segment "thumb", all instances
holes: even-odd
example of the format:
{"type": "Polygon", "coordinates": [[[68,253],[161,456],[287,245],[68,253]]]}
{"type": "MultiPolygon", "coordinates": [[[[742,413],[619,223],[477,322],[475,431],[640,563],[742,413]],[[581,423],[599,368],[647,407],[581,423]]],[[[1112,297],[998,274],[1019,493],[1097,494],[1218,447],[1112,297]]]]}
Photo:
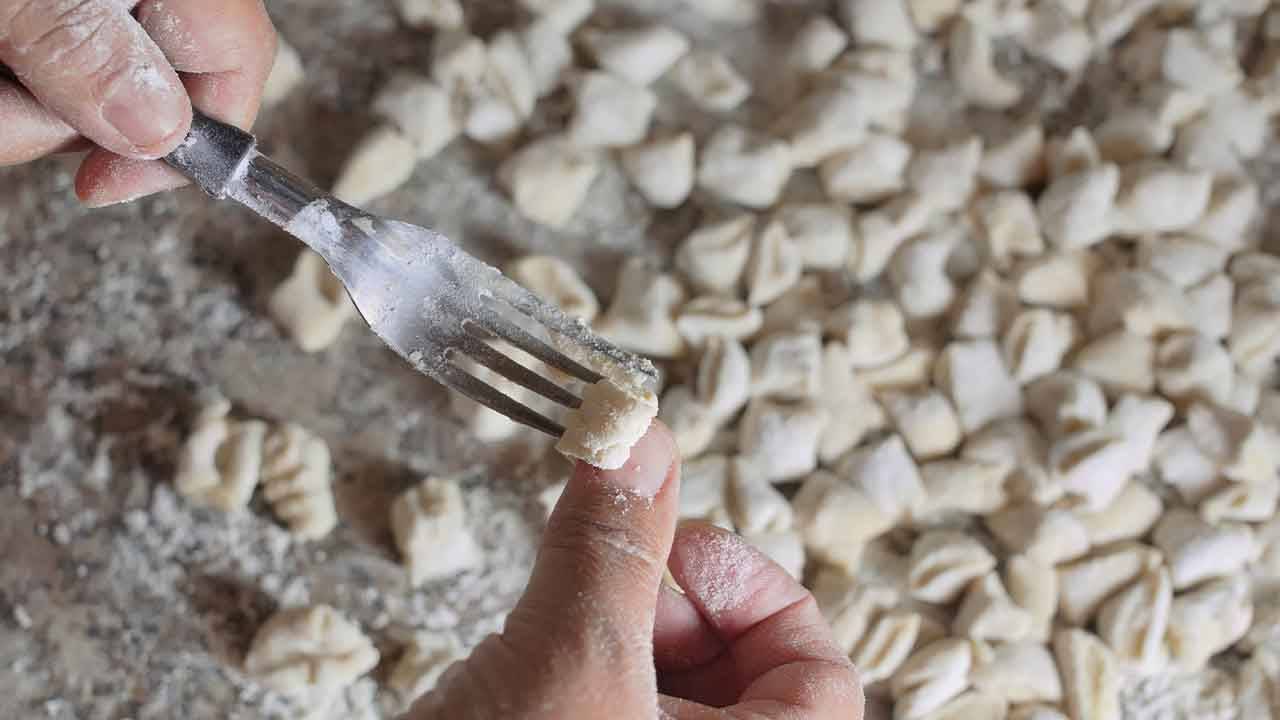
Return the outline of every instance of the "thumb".
{"type": "Polygon", "coordinates": [[[112,152],[135,158],[158,158],[170,152],[184,137],[191,120],[191,102],[174,69],[157,46],[119,0],[84,0],[70,4],[62,0],[0,0],[0,60],[10,67],[22,83],[40,102],[89,139],[112,152]]]}
{"type": "Polygon", "coordinates": [[[675,441],[667,427],[656,420],[631,451],[630,459],[618,470],[601,470],[579,462],[548,523],[528,589],[507,622],[508,633],[524,622],[545,643],[549,628],[558,637],[576,636],[574,645],[601,646],[597,641],[619,639],[589,636],[605,627],[628,635],[622,642],[643,655],[643,662],[651,666],[652,632],[658,592],[673,540],[678,513],[679,465],[675,441]]]}

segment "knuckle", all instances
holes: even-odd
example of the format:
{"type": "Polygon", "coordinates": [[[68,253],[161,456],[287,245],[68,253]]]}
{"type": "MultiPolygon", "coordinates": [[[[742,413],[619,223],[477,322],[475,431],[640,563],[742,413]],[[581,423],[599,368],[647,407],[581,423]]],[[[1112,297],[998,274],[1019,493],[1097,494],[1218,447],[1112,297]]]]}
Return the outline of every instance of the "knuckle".
{"type": "Polygon", "coordinates": [[[12,17],[9,26],[9,43],[15,56],[26,59],[27,73],[33,73],[48,69],[79,74],[100,69],[113,62],[114,50],[113,43],[102,37],[112,19],[111,12],[92,0],[82,0],[49,7],[50,3],[37,0],[26,0],[12,17]]]}

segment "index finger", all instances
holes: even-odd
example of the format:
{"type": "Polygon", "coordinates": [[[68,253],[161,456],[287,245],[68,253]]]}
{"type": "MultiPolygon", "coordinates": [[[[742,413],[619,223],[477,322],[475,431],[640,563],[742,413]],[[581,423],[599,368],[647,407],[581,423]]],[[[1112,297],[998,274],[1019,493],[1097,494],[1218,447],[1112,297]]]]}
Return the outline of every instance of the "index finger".
{"type": "Polygon", "coordinates": [[[675,685],[697,685],[701,676],[709,678],[731,675],[742,690],[733,711],[775,717],[800,710],[822,717],[862,718],[863,692],[849,658],[838,648],[811,594],[775,563],[734,534],[709,525],[695,524],[680,527],[669,562],[669,569],[705,622],[705,627],[727,648],[719,658],[675,681],[675,685]]]}

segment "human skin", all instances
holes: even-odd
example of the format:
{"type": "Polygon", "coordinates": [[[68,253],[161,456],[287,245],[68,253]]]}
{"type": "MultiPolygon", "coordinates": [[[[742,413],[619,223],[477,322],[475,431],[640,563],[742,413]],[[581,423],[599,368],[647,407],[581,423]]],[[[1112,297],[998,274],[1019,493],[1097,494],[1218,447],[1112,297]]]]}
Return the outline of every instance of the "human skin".
{"type": "Polygon", "coordinates": [[[189,130],[193,105],[211,116],[247,129],[256,117],[275,54],[276,33],[260,0],[0,0],[0,62],[11,69],[16,81],[0,74],[0,166],[22,164],[56,153],[87,151],[76,177],[76,193],[90,207],[125,201],[188,184],[185,178],[155,159],[169,154],[189,130]]]}
{"type": "Polygon", "coordinates": [[[620,470],[604,471],[579,463],[551,517],[528,588],[499,635],[488,637],[466,659],[447,670],[434,690],[419,700],[408,716],[409,720],[512,718],[558,720],[669,718],[684,720],[862,720],[864,695],[850,660],[837,648],[812,596],[785,571],[730,533],[706,524],[678,524],[679,468],[674,440],[667,429],[656,421],[620,470]],[[663,582],[663,570],[668,567],[684,595],[663,582]]]}

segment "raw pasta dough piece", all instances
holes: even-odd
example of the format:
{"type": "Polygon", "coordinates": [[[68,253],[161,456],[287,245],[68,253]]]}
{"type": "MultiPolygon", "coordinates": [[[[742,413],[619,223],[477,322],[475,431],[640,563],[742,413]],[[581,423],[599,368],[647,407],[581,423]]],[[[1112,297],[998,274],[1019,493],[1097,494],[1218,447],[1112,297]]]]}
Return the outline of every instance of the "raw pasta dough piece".
{"type": "Polygon", "coordinates": [[[565,432],[555,446],[558,451],[572,458],[576,458],[603,469],[618,469],[628,460],[632,447],[647,431],[658,411],[658,402],[653,393],[641,388],[626,387],[606,378],[585,388],[580,407],[569,412],[565,420],[565,432]]]}
{"type": "Polygon", "coordinates": [[[910,341],[906,329],[906,321],[898,307],[890,301],[857,300],[836,310],[826,320],[827,328],[845,342],[851,366],[857,369],[882,366],[900,357],[908,350],[910,341]]]}
{"type": "Polygon", "coordinates": [[[412,139],[393,127],[384,125],[374,129],[357,144],[348,158],[333,187],[333,195],[346,203],[357,206],[363,206],[400,188],[411,178],[420,152],[412,139]]]}
{"type": "Polygon", "coordinates": [[[1213,580],[1175,597],[1170,613],[1167,641],[1171,659],[1177,668],[1189,671],[1200,671],[1212,656],[1226,649],[1241,639],[1248,630],[1253,619],[1254,609],[1247,576],[1237,575],[1233,577],[1213,580]]]}
{"type": "Polygon", "coordinates": [[[937,603],[949,603],[958,598],[970,582],[985,575],[994,569],[997,560],[980,543],[963,533],[939,530],[927,533],[918,539],[912,547],[908,583],[912,596],[923,601],[937,603]]]}
{"type": "Polygon", "coordinates": [[[516,207],[523,215],[537,222],[553,227],[561,227],[568,223],[585,199],[600,170],[599,159],[594,152],[576,147],[562,135],[552,135],[535,140],[509,156],[498,169],[498,180],[509,192],[516,207]]]}
{"type": "Polygon", "coordinates": [[[865,543],[893,527],[893,519],[879,510],[876,504],[865,494],[823,470],[810,475],[792,501],[795,525],[804,538],[807,549],[817,557],[842,568],[851,573],[857,570],[865,543]]]}
{"type": "Polygon", "coordinates": [[[1062,687],[1059,672],[1053,656],[1045,646],[1038,642],[1021,641],[1002,645],[995,649],[992,659],[972,669],[971,680],[977,689],[1003,698],[1011,703],[1043,702],[1056,703],[1062,699],[1062,687]]]}
{"type": "Polygon", "coordinates": [[[267,428],[264,423],[256,421],[237,422],[226,419],[231,407],[225,400],[220,400],[200,414],[179,455],[174,484],[180,494],[196,503],[228,512],[245,508],[259,480],[263,454],[263,446],[267,428]]]}
{"type": "Polygon", "coordinates": [[[381,90],[373,101],[374,111],[401,131],[417,148],[419,158],[426,159],[436,155],[458,136],[460,129],[456,123],[454,103],[448,91],[424,77],[409,73],[401,73],[393,77],[381,90]]]}
{"type": "Polygon", "coordinates": [[[817,396],[820,390],[823,350],[820,336],[815,326],[802,327],[793,330],[772,333],[757,340],[752,347],[750,357],[752,374],[751,381],[751,395],[757,397],[771,397],[789,400],[799,400],[817,396]]]}
{"type": "Polygon", "coordinates": [[[828,411],[829,420],[822,433],[819,445],[819,458],[822,463],[832,465],[848,451],[857,446],[868,433],[886,427],[886,418],[881,406],[863,381],[852,372],[848,352],[841,343],[831,342],[824,347],[820,380],[821,391],[815,399],[828,411]]]}
{"type": "Polygon", "coordinates": [[[675,322],[678,330],[691,347],[703,348],[714,339],[740,340],[756,335],[763,323],[763,312],[758,308],[754,308],[738,300],[711,295],[696,298],[683,305],[675,322]]]}
{"type": "Polygon", "coordinates": [[[585,148],[616,147],[632,145],[641,141],[647,133],[652,115],[657,106],[657,99],[653,92],[603,72],[589,71],[578,78],[574,86],[576,106],[567,135],[572,143],[585,148]]]}
{"type": "Polygon", "coordinates": [[[579,35],[580,40],[595,60],[599,67],[637,86],[648,85],[659,78],[689,51],[690,45],[688,38],[673,29],[660,25],[652,25],[644,27],[611,30],[586,27],[579,35]]]}
{"type": "Polygon", "coordinates": [[[692,134],[685,132],[665,137],[656,138],[622,150],[619,154],[620,163],[631,182],[645,199],[654,207],[668,209],[680,206],[688,197],[694,185],[695,146],[692,134]]]}
{"type": "Polygon", "coordinates": [[[276,515],[288,525],[291,533],[301,539],[312,540],[325,536],[337,525],[338,519],[331,487],[332,470],[329,449],[324,440],[295,424],[286,424],[273,428],[265,439],[262,478],[264,495],[276,515]]]}
{"type": "Polygon", "coordinates": [[[839,466],[839,474],[870,497],[884,513],[898,520],[903,519],[919,511],[925,500],[924,489],[917,467],[902,438],[897,435],[891,435],[881,440],[858,449],[846,456],[839,466]]]}
{"type": "Polygon", "coordinates": [[[1137,667],[1144,672],[1158,671],[1166,661],[1165,639],[1173,597],[1173,590],[1168,571],[1163,567],[1150,567],[1136,581],[1107,600],[1100,608],[1097,622],[1099,635],[1110,647],[1119,660],[1137,667]]]}
{"type": "Polygon", "coordinates": [[[396,664],[388,680],[388,685],[398,693],[403,700],[410,701],[420,697],[433,689],[441,676],[450,666],[466,657],[463,649],[457,639],[450,633],[431,634],[419,632],[396,664]]]}
{"type": "Polygon", "coordinates": [[[924,461],[951,454],[959,446],[962,436],[959,421],[949,400],[937,389],[913,392],[891,392],[880,395],[881,402],[895,426],[904,438],[910,450],[917,460],[924,461]]]}
{"type": "Polygon", "coordinates": [[[396,0],[396,6],[402,19],[411,27],[433,27],[445,30],[456,30],[464,28],[465,20],[462,6],[459,0],[396,0]]]}
{"type": "Polygon", "coordinates": [[[297,257],[291,276],[273,292],[269,302],[269,313],[289,334],[304,352],[318,352],[336,341],[346,320],[356,314],[355,308],[341,282],[332,272],[322,257],[313,251],[304,249],[297,257]]]}
{"type": "Polygon", "coordinates": [[[826,411],[812,401],[793,403],[777,403],[764,399],[756,399],[750,403],[738,429],[740,452],[757,464],[763,474],[771,482],[783,482],[805,476],[816,468],[818,445],[823,430],[829,420],[826,411]]]}
{"type": "Polygon", "coordinates": [[[1062,675],[1065,699],[1072,718],[1095,720],[1121,720],[1120,694],[1120,672],[1115,658],[1108,648],[1095,636],[1082,630],[1063,629],[1056,634],[1053,643],[1059,669],[1062,675]]]}
{"type": "Polygon", "coordinates": [[[1077,561],[1059,566],[1058,570],[1060,595],[1059,602],[1060,618],[1068,624],[1082,626],[1088,623],[1102,604],[1110,595],[1133,582],[1146,570],[1159,566],[1161,559],[1159,552],[1150,547],[1131,542],[1117,544],[1077,561]]]}
{"type": "Polygon", "coordinates": [[[505,267],[505,273],[512,279],[545,300],[555,305],[566,314],[589,323],[593,321],[599,312],[599,303],[594,293],[572,266],[557,257],[538,255],[528,255],[513,261],[505,267]]]}
{"type": "Polygon", "coordinates": [[[993,421],[1020,415],[1023,409],[1021,389],[1006,367],[999,348],[994,341],[977,340],[965,342],[953,342],[944,349],[934,369],[935,384],[946,392],[953,402],[964,432],[974,432],[993,421]]]}
{"type": "Polygon", "coordinates": [[[1157,525],[1153,534],[1154,543],[1164,552],[1175,590],[1184,590],[1208,579],[1233,575],[1256,557],[1258,547],[1253,533],[1247,525],[1236,524],[1210,525],[1192,511],[1179,508],[1167,512],[1157,525]]]}
{"type": "Polygon", "coordinates": [[[751,252],[756,224],[755,216],[745,213],[739,213],[728,218],[703,224],[692,232],[676,250],[674,261],[677,268],[697,291],[717,295],[736,296],[751,252]]]}
{"type": "Polygon", "coordinates": [[[678,357],[686,351],[686,345],[675,323],[674,316],[676,310],[685,300],[685,291],[673,276],[658,273],[642,258],[630,258],[620,268],[616,291],[611,305],[595,326],[597,332],[626,349],[653,357],[664,358],[678,357]]]}
{"type": "Polygon", "coordinates": [[[850,656],[858,670],[860,679],[865,683],[873,683],[890,678],[908,657],[916,644],[922,617],[917,613],[905,611],[892,611],[883,614],[860,640],[857,648],[850,656]]]}
{"type": "Polygon", "coordinates": [[[753,208],[768,207],[777,201],[792,172],[792,157],[790,147],[785,143],[735,125],[724,125],[710,136],[702,148],[696,184],[717,198],[729,202],[753,208]]]}
{"type": "Polygon", "coordinates": [[[751,94],[751,86],[723,55],[709,50],[695,50],[685,56],[674,66],[673,79],[677,86],[690,100],[705,110],[712,112],[727,112],[739,106],[751,94]]]}
{"type": "Polygon", "coordinates": [[[283,37],[278,37],[276,56],[265,86],[263,92],[263,106],[273,105],[285,99],[305,78],[305,73],[299,53],[283,37]]]}
{"type": "Polygon", "coordinates": [[[446,577],[478,565],[482,560],[480,551],[467,527],[466,512],[461,491],[455,483],[435,478],[428,478],[419,485],[405,492],[394,501],[391,510],[391,526],[398,548],[408,567],[411,585],[417,586],[429,581],[446,577]]]}
{"type": "Polygon", "coordinates": [[[789,235],[784,225],[779,220],[773,220],[758,233],[745,272],[748,303],[754,306],[766,305],[780,297],[801,279],[803,259],[796,244],[789,235]]]}
{"type": "Polygon", "coordinates": [[[280,610],[258,630],[245,660],[245,670],[251,677],[274,690],[293,695],[304,695],[313,691],[323,696],[331,696],[373,669],[378,663],[379,653],[358,627],[327,605],[280,610]]]}
{"type": "Polygon", "coordinates": [[[931,712],[941,707],[965,690],[969,683],[968,676],[973,663],[972,644],[967,639],[947,638],[933,642],[915,651],[890,680],[890,690],[895,700],[894,717],[907,720],[925,717],[931,712]]]}
{"type": "Polygon", "coordinates": [[[1014,603],[1005,589],[998,574],[993,571],[970,583],[953,622],[953,630],[958,634],[979,641],[1017,642],[1030,634],[1033,628],[1034,620],[1030,612],[1014,603]]]}

